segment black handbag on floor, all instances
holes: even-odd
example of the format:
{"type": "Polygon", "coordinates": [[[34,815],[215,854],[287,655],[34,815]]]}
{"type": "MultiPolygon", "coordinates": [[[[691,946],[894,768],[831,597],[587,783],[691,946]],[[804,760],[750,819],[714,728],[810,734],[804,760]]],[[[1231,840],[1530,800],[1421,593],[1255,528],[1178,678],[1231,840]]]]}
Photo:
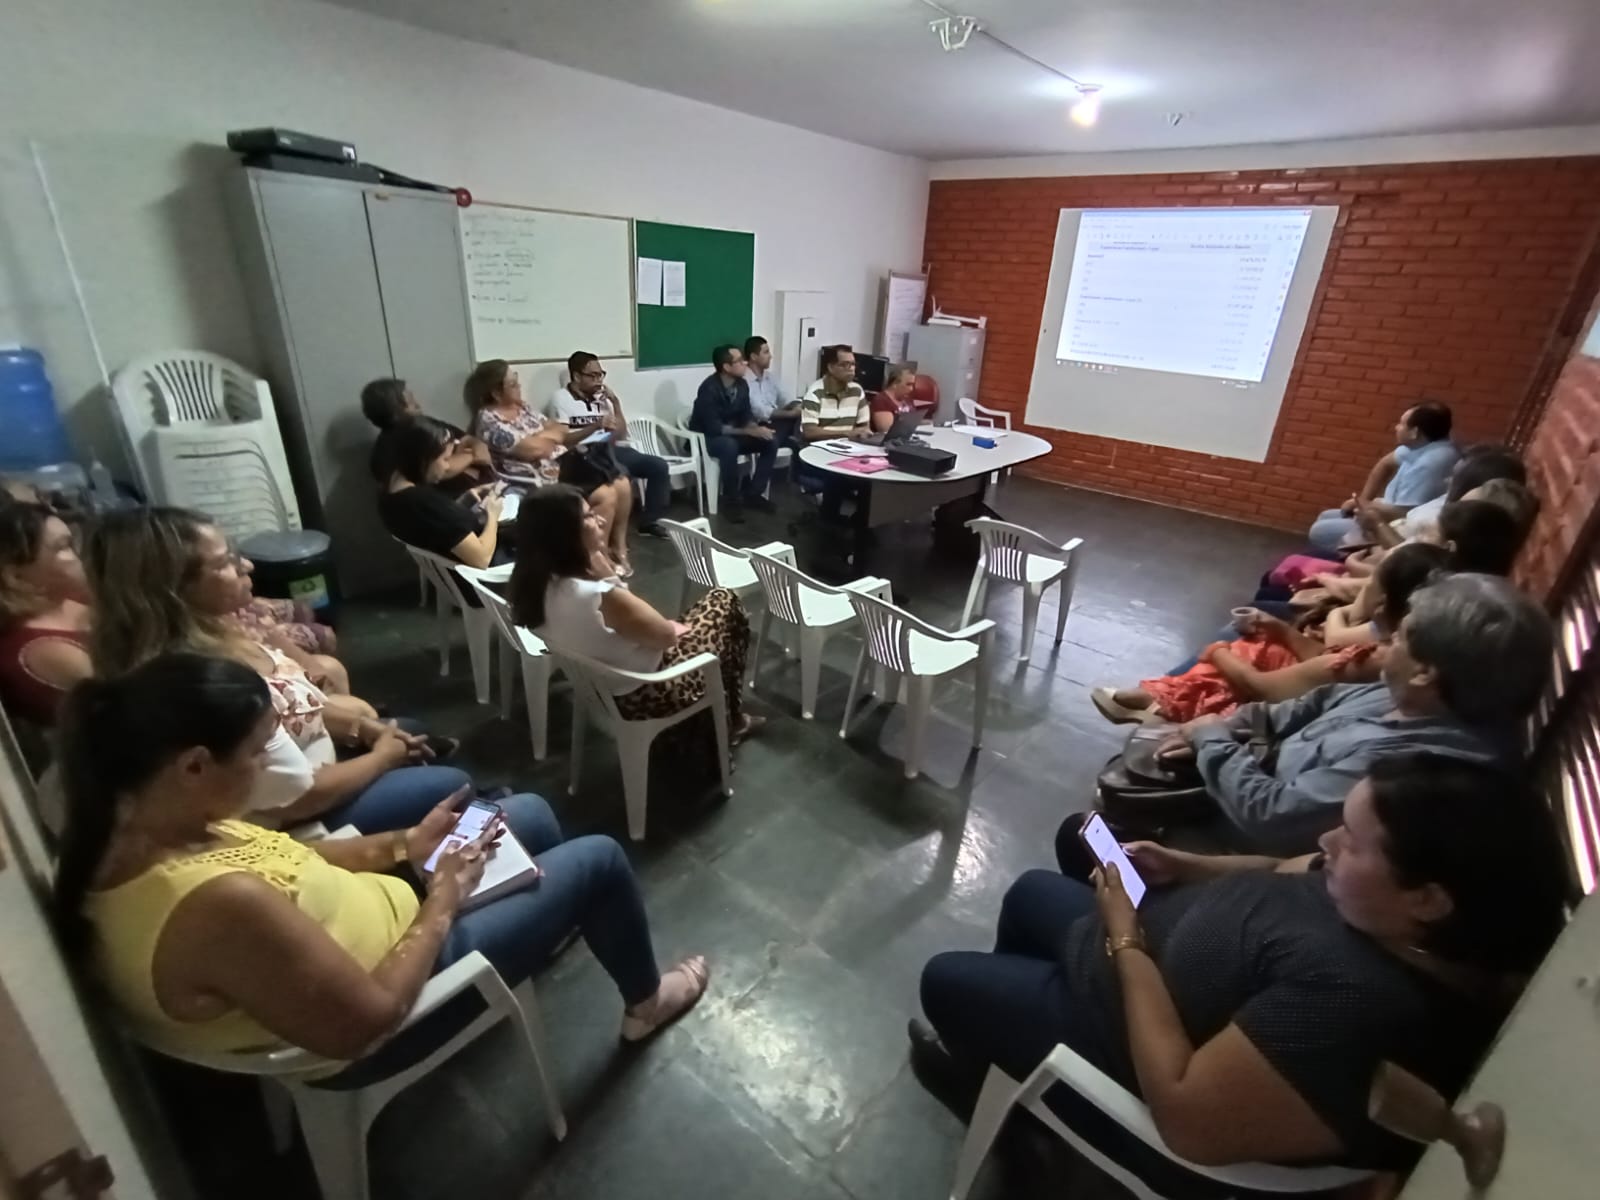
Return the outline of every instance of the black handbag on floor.
{"type": "MultiPolygon", "coordinates": [[[[1130,735],[1122,751],[1107,762],[1097,779],[1097,805],[1110,821],[1131,825],[1147,825],[1159,821],[1203,818],[1217,812],[1193,761],[1166,762],[1157,758],[1156,751],[1160,744],[1178,730],[1176,725],[1137,725],[1130,735]]],[[[1256,707],[1248,750],[1269,768],[1274,749],[1266,723],[1264,707],[1256,707]]]]}

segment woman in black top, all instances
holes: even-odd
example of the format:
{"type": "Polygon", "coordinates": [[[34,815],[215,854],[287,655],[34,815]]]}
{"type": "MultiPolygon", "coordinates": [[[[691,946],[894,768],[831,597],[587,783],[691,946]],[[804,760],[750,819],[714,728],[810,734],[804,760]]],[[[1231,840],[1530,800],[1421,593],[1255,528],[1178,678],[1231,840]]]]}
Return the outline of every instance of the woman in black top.
{"type": "Polygon", "coordinates": [[[502,500],[497,485],[484,485],[454,499],[438,487],[452,452],[451,440],[441,424],[421,415],[397,423],[380,436],[373,460],[384,464],[388,473],[378,500],[380,518],[390,534],[405,543],[478,569],[509,560],[509,554],[502,554],[498,536],[502,500]]]}
{"type": "MultiPolygon", "coordinates": [[[[932,1027],[911,1023],[918,1067],[970,1080],[992,1062],[1020,1081],[1060,1042],[1143,1098],[1164,1141],[1175,1153],[1199,1164],[1339,1162],[1371,1170],[1405,1167],[1418,1150],[1369,1121],[1368,1100],[1379,1064],[1391,1060],[1451,1096],[1463,1085],[1525,980],[1551,946],[1563,923],[1566,873],[1550,816],[1537,799],[1491,768],[1441,756],[1409,755],[1378,762],[1345,800],[1343,825],[1321,838],[1322,854],[1285,862],[1261,857],[1204,857],[1137,841],[1126,848],[1150,890],[1135,911],[1113,866],[1098,874],[1095,887],[1053,872],[1031,871],[1012,886],[1002,905],[995,951],[938,954],[923,970],[922,1006],[932,1027]]],[[[1098,1126],[1083,1132],[1158,1186],[1152,1153],[1129,1155],[1116,1130],[1098,1126]]],[[[1186,1184],[1167,1194],[1206,1195],[1202,1182],[1182,1171],[1186,1184]]],[[[1051,1094],[1067,1120],[1078,1125],[1081,1107],[1051,1094]]]]}

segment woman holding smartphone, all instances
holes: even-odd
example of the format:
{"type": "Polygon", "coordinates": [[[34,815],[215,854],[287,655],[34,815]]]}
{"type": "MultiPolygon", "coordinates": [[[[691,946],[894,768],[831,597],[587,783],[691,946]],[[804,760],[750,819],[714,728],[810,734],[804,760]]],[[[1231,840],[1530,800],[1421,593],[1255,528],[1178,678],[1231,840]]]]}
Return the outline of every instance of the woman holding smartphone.
{"type": "MultiPolygon", "coordinates": [[[[513,987],[542,968],[566,935],[578,929],[622,995],[621,1037],[638,1042],[689,1010],[706,990],[709,970],[698,955],[659,972],[637,883],[621,847],[605,836],[566,840],[546,803],[535,795],[510,796],[503,803],[504,822],[541,868],[537,883],[462,913],[493,851],[492,837],[441,854],[432,873],[418,871],[453,828],[465,790],[445,800],[413,827],[381,835],[303,844],[243,820],[264,750],[278,723],[265,681],[239,662],[194,654],[167,654],[115,680],[87,680],[66,701],[61,759],[68,812],[55,887],[62,943],[87,960],[144,1041],[181,1051],[226,1052],[294,1045],[335,1061],[364,1057],[396,1031],[431,974],[472,951],[481,951],[513,987]]],[[[399,1069],[454,1032],[418,1026],[381,1049],[383,1069],[399,1069]]]]}
{"type": "Polygon", "coordinates": [[[503,484],[493,483],[478,486],[455,498],[438,487],[453,458],[453,442],[443,424],[421,415],[395,425],[381,434],[372,457],[389,471],[378,499],[379,516],[389,534],[402,542],[477,569],[509,561],[510,553],[500,540],[503,484]]]}
{"type": "MultiPolygon", "coordinates": [[[[1558,836],[1540,799],[1491,768],[1454,758],[1416,754],[1382,760],[1349,792],[1341,827],[1323,836],[1320,854],[1287,861],[1257,856],[1201,856],[1138,841],[1124,848],[1149,890],[1136,910],[1115,866],[1100,869],[1093,886],[1048,870],[1028,872],[1005,895],[994,952],[939,954],[924,967],[920,994],[928,1023],[912,1021],[913,1061],[927,1080],[975,1087],[990,1063],[1021,1080],[1059,1043],[1069,1047],[1143,1099],[1164,1142],[1174,1153],[1199,1164],[1336,1162],[1376,1170],[1405,1168],[1420,1151],[1370,1121],[1367,1100],[1380,1063],[1393,1061],[1448,1096],[1460,1088],[1564,922],[1565,874],[1558,836]]],[[[1166,1195],[1204,1196],[1206,1186],[1148,1149],[1115,1141],[1101,1146],[1166,1195]]],[[[1078,1125],[1088,1103],[1070,1095],[1055,1102],[1064,1119],[1078,1125]]]]}

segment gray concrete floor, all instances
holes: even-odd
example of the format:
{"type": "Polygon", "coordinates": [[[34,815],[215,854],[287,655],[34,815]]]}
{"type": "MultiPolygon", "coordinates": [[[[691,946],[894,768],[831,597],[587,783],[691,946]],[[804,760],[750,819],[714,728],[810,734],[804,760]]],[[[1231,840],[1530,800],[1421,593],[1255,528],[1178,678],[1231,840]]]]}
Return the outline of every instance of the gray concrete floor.
{"type": "MultiPolygon", "coordinates": [[[[798,719],[798,667],[768,652],[753,703],[770,724],[739,751],[734,796],[725,805],[675,794],[671,778],[653,780],[650,840],[628,848],[641,877],[661,959],[704,951],[715,970],[711,994],[691,1016],[641,1051],[618,1050],[618,997],[580,943],[539,979],[539,995],[572,1130],[564,1145],[549,1139],[532,1082],[504,1068],[492,1039],[396,1101],[373,1132],[374,1194],[378,1197],[573,1200],[708,1196],[933,1200],[947,1194],[963,1126],[911,1078],[903,1035],[922,963],[937,950],[988,946],[1001,894],[1022,870],[1052,863],[1051,842],[1061,816],[1087,806],[1095,773],[1121,742],[1088,702],[1088,686],[1156,675],[1210,638],[1231,606],[1248,598],[1256,575],[1296,541],[1269,529],[1013,478],[990,497],[999,513],[1057,539],[1083,537],[1083,564],[1063,643],[1052,646],[1055,608],[1045,608],[1030,663],[1016,664],[1021,615],[1017,589],[994,585],[987,614],[1000,623],[984,749],[968,755],[971,685],[953,681],[938,688],[923,778],[901,778],[902,710],[864,714],[847,742],[837,732],[857,643],[847,634],[832,645],[815,721],[798,719]]],[[[345,606],[340,645],[360,694],[466,739],[460,761],[483,786],[505,784],[546,795],[570,832],[626,834],[619,779],[610,743],[591,735],[580,795],[566,796],[568,705],[564,692],[552,697],[551,757],[534,764],[520,704],[511,721],[475,704],[458,623],[450,676],[439,678],[431,615],[400,599],[345,606]]],[[[971,569],[933,557],[926,529],[887,530],[872,566],[921,617],[955,626],[971,569]]],[[[637,591],[666,611],[676,606],[680,574],[668,544],[636,539],[637,591]]],[[[987,1172],[979,1190],[988,1196],[1043,1194],[1043,1168],[1026,1154],[987,1172]]],[[[719,535],[744,546],[783,538],[799,498],[777,488],[782,514],[719,527],[719,535]]],[[[1108,1185],[1080,1178],[1074,1197],[1104,1195],[1108,1185]]]]}

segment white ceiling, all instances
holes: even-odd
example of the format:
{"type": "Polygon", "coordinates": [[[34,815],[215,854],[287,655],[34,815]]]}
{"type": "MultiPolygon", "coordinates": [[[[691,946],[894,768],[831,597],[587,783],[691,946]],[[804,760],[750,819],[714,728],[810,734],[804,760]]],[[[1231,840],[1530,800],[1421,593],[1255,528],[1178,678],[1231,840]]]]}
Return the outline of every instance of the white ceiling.
{"type": "Polygon", "coordinates": [[[946,1],[1036,58],[1106,89],[1100,124],[1086,131],[1065,120],[1064,83],[977,36],[960,52],[944,53],[927,25],[937,14],[917,0],[334,0],[344,6],[877,147],[932,159],[1224,145],[1600,123],[1600,0],[962,0],[946,1]]]}

